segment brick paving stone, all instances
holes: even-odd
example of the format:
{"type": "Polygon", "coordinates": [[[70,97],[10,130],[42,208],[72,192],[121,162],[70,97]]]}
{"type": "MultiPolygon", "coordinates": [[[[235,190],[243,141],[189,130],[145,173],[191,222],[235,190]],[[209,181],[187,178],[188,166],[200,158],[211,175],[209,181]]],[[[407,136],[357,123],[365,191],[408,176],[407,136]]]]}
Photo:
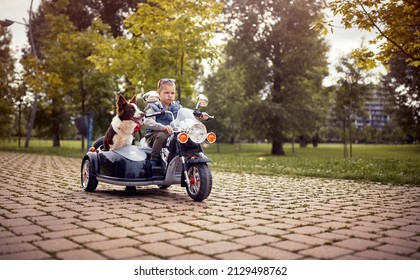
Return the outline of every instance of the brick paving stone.
{"type": "Polygon", "coordinates": [[[277,248],[292,252],[296,252],[300,250],[307,249],[311,247],[310,245],[292,241],[288,241],[282,241],[270,244],[273,246],[277,248]]]}
{"type": "Polygon", "coordinates": [[[108,238],[102,235],[94,233],[89,233],[89,234],[74,236],[70,236],[69,239],[77,243],[81,243],[81,244],[85,243],[89,243],[93,242],[100,241],[108,240],[108,238]]]}
{"type": "Polygon", "coordinates": [[[77,225],[73,224],[62,224],[60,225],[55,225],[45,226],[48,230],[52,231],[56,231],[71,230],[78,229],[79,227],[77,225]]]}
{"type": "Polygon", "coordinates": [[[331,242],[335,242],[349,238],[349,237],[344,235],[328,232],[324,232],[322,233],[313,235],[313,237],[329,240],[331,242]]]}
{"type": "Polygon", "coordinates": [[[34,224],[30,221],[24,218],[18,218],[14,219],[0,219],[0,225],[4,227],[11,227],[22,226],[30,225],[34,224]]]}
{"type": "Polygon", "coordinates": [[[212,231],[221,232],[225,232],[230,230],[237,229],[243,227],[243,225],[239,225],[235,223],[217,223],[219,224],[214,224],[206,225],[205,228],[212,231]]]}
{"type": "Polygon", "coordinates": [[[202,230],[200,231],[190,232],[185,235],[210,242],[219,241],[221,241],[231,239],[231,237],[226,235],[221,234],[209,231],[202,230]]]}
{"type": "Polygon", "coordinates": [[[149,234],[137,236],[135,238],[140,241],[145,243],[149,243],[163,241],[182,238],[185,236],[183,235],[178,233],[170,232],[159,232],[157,233],[149,234]]]}
{"type": "Polygon", "coordinates": [[[407,260],[411,258],[397,255],[382,251],[370,250],[365,251],[357,252],[355,255],[364,259],[381,260],[407,260]]]}
{"type": "Polygon", "coordinates": [[[118,227],[109,227],[105,228],[97,229],[96,232],[107,237],[112,238],[118,238],[131,237],[137,235],[137,233],[133,231],[124,228],[118,227]]]}
{"type": "Polygon", "coordinates": [[[362,250],[366,250],[372,248],[378,247],[381,243],[373,241],[363,239],[355,238],[351,238],[334,243],[334,246],[336,246],[353,250],[361,251],[362,250]]]}
{"type": "Polygon", "coordinates": [[[76,228],[76,229],[60,231],[56,231],[44,233],[41,234],[42,237],[50,239],[63,238],[72,237],[70,236],[86,235],[90,233],[90,231],[86,229],[82,228],[76,228]]]}
{"type": "Polygon", "coordinates": [[[170,223],[159,225],[159,227],[161,227],[167,230],[168,230],[180,233],[185,233],[199,230],[199,228],[195,227],[182,223],[177,222],[175,223],[170,223]]]}
{"type": "Polygon", "coordinates": [[[214,258],[201,254],[198,254],[193,253],[189,254],[181,255],[169,258],[169,260],[213,260],[214,258]]]}
{"type": "Polygon", "coordinates": [[[17,253],[22,252],[35,250],[37,248],[33,245],[28,243],[19,243],[17,244],[9,244],[0,246],[0,254],[4,254],[17,253]]]}
{"type": "Polygon", "coordinates": [[[167,258],[187,253],[188,251],[179,247],[167,243],[161,242],[157,242],[155,243],[145,244],[140,246],[140,249],[145,251],[153,255],[164,258],[167,258]]]}
{"type": "Polygon", "coordinates": [[[386,231],[382,233],[386,235],[386,236],[398,238],[409,238],[414,236],[418,234],[418,233],[412,231],[396,230],[388,230],[390,231],[386,231]]]}
{"type": "Polygon", "coordinates": [[[334,230],[333,233],[344,235],[351,237],[355,237],[363,239],[375,239],[381,237],[381,235],[365,232],[361,231],[346,229],[337,229],[339,230],[334,230]]]}
{"type": "Polygon", "coordinates": [[[212,242],[201,245],[191,247],[191,249],[198,252],[198,253],[212,255],[224,253],[241,249],[245,248],[245,246],[237,243],[222,241],[218,241],[220,242],[212,242]]]}
{"type": "Polygon", "coordinates": [[[86,221],[77,223],[77,225],[88,229],[92,229],[96,230],[97,229],[101,229],[105,228],[114,227],[114,225],[98,220],[99,221],[86,221]]]}
{"type": "Polygon", "coordinates": [[[281,230],[266,226],[254,226],[252,227],[248,227],[247,229],[258,233],[263,234],[274,236],[280,236],[288,233],[287,231],[283,230],[281,230]]]}
{"type": "Polygon", "coordinates": [[[34,242],[34,246],[35,245],[43,250],[47,252],[53,253],[62,251],[66,250],[75,249],[80,247],[81,246],[69,240],[62,238],[58,238],[56,239],[46,240],[34,242]]]}
{"type": "Polygon", "coordinates": [[[84,244],[84,246],[93,250],[99,251],[100,250],[107,250],[122,247],[134,246],[140,244],[137,240],[129,238],[120,238],[116,239],[108,240],[93,242],[84,244]]]}
{"type": "Polygon", "coordinates": [[[89,258],[160,259],[246,259],[295,258],[312,259],[321,258],[344,259],[420,259],[420,188],[364,183],[354,181],[281,176],[270,176],[213,172],[213,193],[204,203],[196,203],[189,198],[184,189],[175,187],[163,191],[153,186],[138,188],[135,196],[127,196],[121,187],[100,183],[96,192],[88,193],[81,191],[79,179],[80,159],[76,159],[30,154],[9,153],[0,151],[0,156],[4,159],[0,164],[0,259],[58,259],[89,258]],[[140,247],[156,243],[183,250],[169,255],[144,250],[140,247]],[[52,251],[47,251],[46,246],[57,239],[68,240],[62,242],[52,251]],[[16,169],[25,170],[25,178],[16,177],[16,169]],[[271,186],[269,191],[261,188],[261,181],[271,186]],[[315,254],[317,248],[329,249],[324,252],[315,254]],[[340,255],[337,251],[345,249],[351,252],[340,255]],[[310,249],[311,254],[303,255],[299,253],[310,249]],[[135,257],[138,250],[144,253],[135,257]]]}
{"type": "Polygon", "coordinates": [[[405,239],[389,237],[384,237],[386,238],[380,238],[375,241],[377,241],[383,243],[385,243],[399,246],[417,249],[420,249],[420,242],[405,239]]]}
{"type": "Polygon", "coordinates": [[[199,239],[187,237],[186,238],[182,238],[178,239],[170,240],[168,242],[177,246],[182,247],[189,247],[202,244],[205,244],[206,242],[200,239],[199,239]]]}
{"type": "Polygon", "coordinates": [[[77,249],[75,250],[66,251],[62,252],[58,252],[56,255],[58,259],[69,260],[103,260],[107,259],[107,258],[97,253],[90,250],[84,249],[77,249]]]}
{"type": "Polygon", "coordinates": [[[28,251],[16,253],[8,254],[0,254],[0,260],[43,260],[52,259],[52,257],[48,254],[42,251],[35,250],[33,251],[28,251]]]}
{"type": "Polygon", "coordinates": [[[230,252],[222,254],[216,255],[215,258],[222,260],[258,260],[262,257],[239,251],[232,251],[234,252],[230,252]]]}
{"type": "Polygon", "coordinates": [[[33,225],[27,225],[12,227],[9,229],[13,232],[18,235],[22,235],[37,234],[45,232],[49,231],[48,230],[40,226],[32,224],[33,225]]]}
{"type": "Polygon", "coordinates": [[[241,229],[234,229],[232,230],[224,231],[223,234],[235,237],[243,237],[255,235],[255,232],[247,230],[241,229]]]}
{"type": "Polygon", "coordinates": [[[116,259],[120,260],[127,259],[132,259],[146,254],[145,252],[135,248],[127,247],[121,247],[123,248],[118,248],[100,252],[107,257],[111,259],[116,259]]]}
{"type": "Polygon", "coordinates": [[[324,228],[312,226],[303,226],[305,227],[300,227],[291,229],[290,231],[294,232],[299,234],[310,235],[321,233],[327,230],[324,228]]]}
{"type": "Polygon", "coordinates": [[[258,246],[279,241],[279,239],[268,235],[264,235],[261,234],[257,235],[234,239],[233,241],[238,243],[241,244],[249,246],[258,246]]]}
{"type": "Polygon", "coordinates": [[[300,254],[318,259],[333,259],[338,258],[342,256],[347,255],[354,252],[351,250],[342,248],[334,246],[325,245],[323,246],[319,246],[314,248],[306,249],[298,252],[300,253],[300,254]]]}
{"type": "Polygon", "coordinates": [[[134,228],[133,231],[135,231],[141,234],[148,234],[155,233],[164,232],[165,230],[159,227],[153,226],[145,226],[147,227],[134,228]]]}
{"type": "Polygon", "coordinates": [[[287,235],[283,235],[282,238],[297,242],[298,242],[310,245],[322,245],[328,242],[328,240],[323,239],[300,234],[289,234],[287,235]]]}
{"type": "Polygon", "coordinates": [[[257,247],[249,248],[243,251],[261,257],[262,259],[277,260],[294,260],[301,259],[303,256],[299,254],[294,253],[276,248],[268,246],[261,246],[257,247]]]}
{"type": "Polygon", "coordinates": [[[399,255],[407,256],[411,254],[413,254],[418,251],[418,248],[412,248],[400,246],[393,245],[387,244],[374,248],[377,250],[399,255]]]}

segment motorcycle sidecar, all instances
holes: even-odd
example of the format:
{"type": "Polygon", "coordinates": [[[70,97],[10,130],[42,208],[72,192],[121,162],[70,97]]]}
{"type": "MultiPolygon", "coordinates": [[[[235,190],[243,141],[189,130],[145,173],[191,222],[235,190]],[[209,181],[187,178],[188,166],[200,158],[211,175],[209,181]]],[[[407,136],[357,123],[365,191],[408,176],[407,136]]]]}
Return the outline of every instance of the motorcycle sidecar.
{"type": "Polygon", "coordinates": [[[146,181],[150,181],[152,178],[152,170],[150,165],[150,161],[147,160],[147,153],[137,146],[132,145],[121,148],[117,150],[109,151],[103,151],[99,149],[94,151],[89,151],[83,158],[81,169],[81,178],[82,188],[86,191],[90,192],[95,190],[98,184],[98,181],[115,185],[132,186],[143,185],[146,181]]]}

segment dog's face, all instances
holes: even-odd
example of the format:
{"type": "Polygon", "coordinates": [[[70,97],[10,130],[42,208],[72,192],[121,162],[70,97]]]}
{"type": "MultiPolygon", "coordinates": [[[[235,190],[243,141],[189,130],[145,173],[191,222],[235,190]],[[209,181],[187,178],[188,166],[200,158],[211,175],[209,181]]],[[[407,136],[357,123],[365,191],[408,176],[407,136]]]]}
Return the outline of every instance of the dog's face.
{"type": "Polygon", "coordinates": [[[128,101],[121,95],[119,95],[116,105],[117,109],[117,114],[120,119],[120,120],[124,121],[125,120],[131,120],[139,124],[142,124],[142,120],[144,116],[144,113],[140,110],[136,104],[136,96],[134,96],[128,101]]]}

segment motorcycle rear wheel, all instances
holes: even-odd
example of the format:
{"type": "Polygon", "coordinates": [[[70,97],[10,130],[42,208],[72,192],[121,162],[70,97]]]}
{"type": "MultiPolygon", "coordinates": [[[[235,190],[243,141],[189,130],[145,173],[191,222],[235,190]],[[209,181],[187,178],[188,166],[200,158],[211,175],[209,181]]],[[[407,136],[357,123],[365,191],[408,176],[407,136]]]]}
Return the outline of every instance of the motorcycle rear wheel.
{"type": "Polygon", "coordinates": [[[188,177],[189,183],[190,181],[189,187],[185,181],[184,171],[182,175],[181,185],[186,188],[188,195],[195,201],[201,202],[209,196],[212,189],[212,175],[210,170],[206,163],[200,163],[198,164],[190,164],[187,171],[188,177]]]}

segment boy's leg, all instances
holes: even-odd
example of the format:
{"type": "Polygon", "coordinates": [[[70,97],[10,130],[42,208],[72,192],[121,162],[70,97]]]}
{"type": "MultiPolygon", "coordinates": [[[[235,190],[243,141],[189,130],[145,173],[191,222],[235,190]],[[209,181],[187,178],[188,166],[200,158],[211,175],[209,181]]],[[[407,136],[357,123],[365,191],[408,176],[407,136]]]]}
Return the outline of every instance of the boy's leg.
{"type": "Polygon", "coordinates": [[[152,146],[151,159],[153,161],[159,161],[160,153],[161,150],[165,144],[169,136],[166,132],[160,131],[162,132],[156,132],[150,133],[147,138],[148,143],[152,146]]]}

